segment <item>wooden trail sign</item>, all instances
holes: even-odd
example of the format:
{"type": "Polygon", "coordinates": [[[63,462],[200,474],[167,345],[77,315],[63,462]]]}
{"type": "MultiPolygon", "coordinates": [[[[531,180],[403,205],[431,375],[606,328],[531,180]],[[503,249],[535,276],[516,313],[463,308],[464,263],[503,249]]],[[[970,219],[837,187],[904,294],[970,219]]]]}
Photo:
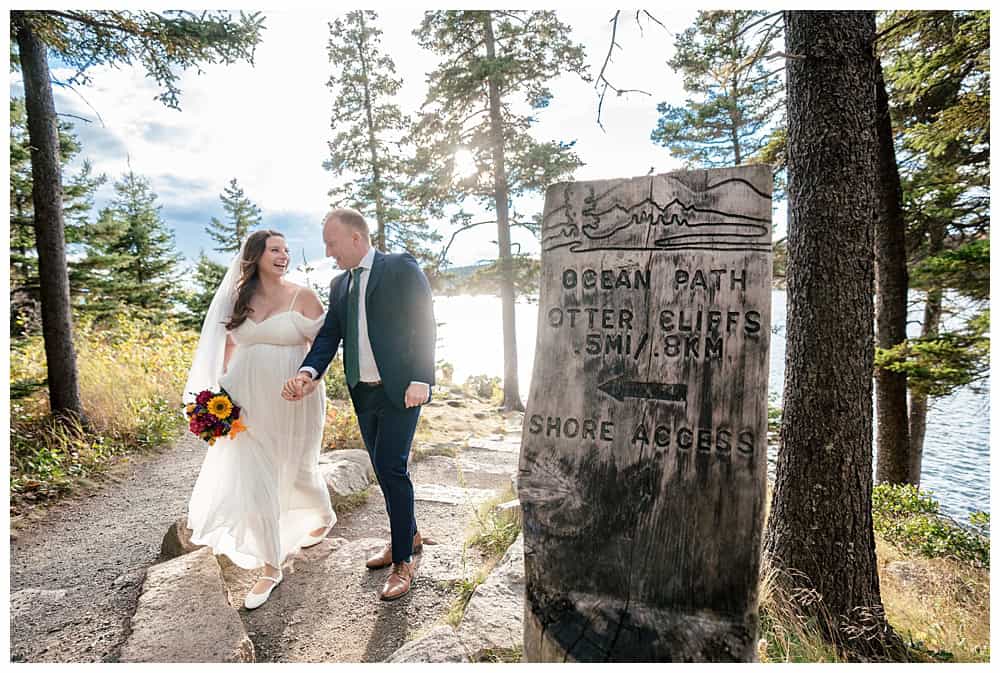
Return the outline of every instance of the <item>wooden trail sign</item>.
{"type": "Polygon", "coordinates": [[[749,661],[756,657],[758,560],[765,498],[771,279],[771,167],[757,166],[675,173],[630,179],[556,184],[547,190],[542,231],[542,274],[535,363],[522,441],[517,491],[523,508],[526,582],[524,649],[525,661],[749,661]]]}

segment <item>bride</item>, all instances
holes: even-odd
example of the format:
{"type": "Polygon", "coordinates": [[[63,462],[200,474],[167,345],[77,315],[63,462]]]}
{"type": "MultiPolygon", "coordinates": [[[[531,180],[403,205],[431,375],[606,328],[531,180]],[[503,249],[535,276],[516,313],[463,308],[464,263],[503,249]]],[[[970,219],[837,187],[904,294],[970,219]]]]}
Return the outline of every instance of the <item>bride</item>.
{"type": "Polygon", "coordinates": [[[224,388],[242,410],[240,417],[247,429],[231,439],[221,438],[209,447],[189,501],[187,522],[194,544],[206,545],[246,570],[263,567],[263,574],[245,598],[245,606],[250,610],[263,604],[282,578],[281,563],[294,551],[321,542],[336,520],[318,463],[325,417],[325,390],[298,403],[281,399],[282,384],[296,373],[323,321],[324,310],[315,292],[284,280],[290,258],[283,234],[269,229],[251,233],[229,268],[209,307],[184,394],[187,403],[202,390],[224,388]]]}

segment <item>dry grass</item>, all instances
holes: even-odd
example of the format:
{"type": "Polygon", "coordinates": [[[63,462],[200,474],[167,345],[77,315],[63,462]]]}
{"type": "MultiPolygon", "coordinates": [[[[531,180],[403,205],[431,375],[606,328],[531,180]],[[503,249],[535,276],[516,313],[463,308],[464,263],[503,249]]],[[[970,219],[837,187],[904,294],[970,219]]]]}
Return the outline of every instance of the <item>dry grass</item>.
{"type": "Polygon", "coordinates": [[[59,425],[49,418],[44,345],[40,336],[20,339],[11,343],[10,383],[12,392],[11,419],[10,483],[13,514],[20,513],[20,505],[29,505],[90,485],[90,478],[106,473],[121,455],[153,449],[170,441],[182,431],[181,394],[197,335],[171,323],[153,325],[119,315],[111,325],[100,328],[87,318],[78,320],[74,328],[80,393],[88,423],[86,430],[78,424],[59,425]]]}
{"type": "MultiPolygon", "coordinates": [[[[988,662],[990,653],[989,590],[989,572],[952,559],[910,557],[877,538],[877,551],[881,596],[888,621],[907,645],[910,661],[988,662]]],[[[760,585],[761,619],[759,657],[762,662],[843,662],[848,661],[824,640],[814,619],[803,617],[789,601],[777,592],[774,575],[764,575],[760,585]]],[[[809,600],[807,595],[795,595],[796,600],[809,600]]]]}
{"type": "Polygon", "coordinates": [[[988,662],[990,653],[989,572],[948,558],[914,558],[905,556],[893,547],[879,540],[877,548],[882,599],[890,622],[902,638],[911,644],[915,659],[930,661],[988,662]]]}

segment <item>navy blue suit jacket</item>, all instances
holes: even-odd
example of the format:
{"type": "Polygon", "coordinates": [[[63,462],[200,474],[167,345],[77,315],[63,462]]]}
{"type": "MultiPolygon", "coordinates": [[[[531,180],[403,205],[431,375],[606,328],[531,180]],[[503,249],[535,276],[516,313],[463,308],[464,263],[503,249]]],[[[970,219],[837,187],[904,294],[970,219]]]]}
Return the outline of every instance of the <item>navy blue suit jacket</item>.
{"type": "MultiPolygon", "coordinates": [[[[405,407],[404,397],[406,389],[412,381],[435,384],[435,356],[436,330],[430,285],[415,259],[408,253],[386,254],[376,250],[366,289],[365,304],[369,338],[377,367],[386,393],[391,402],[401,409],[405,407]]],[[[349,273],[342,273],[331,284],[329,307],[324,323],[302,365],[312,367],[322,376],[334,357],[346,332],[349,273]]]]}

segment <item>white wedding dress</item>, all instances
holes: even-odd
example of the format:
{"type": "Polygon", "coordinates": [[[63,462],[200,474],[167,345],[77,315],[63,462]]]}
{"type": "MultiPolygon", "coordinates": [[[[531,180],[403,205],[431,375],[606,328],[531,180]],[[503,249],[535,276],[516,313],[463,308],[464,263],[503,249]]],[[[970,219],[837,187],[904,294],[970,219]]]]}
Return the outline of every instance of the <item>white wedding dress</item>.
{"type": "Polygon", "coordinates": [[[188,521],[193,543],[211,547],[215,554],[224,554],[240,567],[250,569],[261,567],[266,563],[276,567],[309,540],[309,531],[332,527],[336,519],[318,463],[326,411],[325,387],[322,381],[312,394],[299,401],[286,401],[280,396],[283,383],[296,374],[312,340],[322,326],[323,317],[312,320],[290,309],[255,323],[249,318],[230,333],[237,346],[219,383],[242,410],[240,417],[247,429],[231,439],[221,438],[209,446],[189,502],[188,521]]]}

